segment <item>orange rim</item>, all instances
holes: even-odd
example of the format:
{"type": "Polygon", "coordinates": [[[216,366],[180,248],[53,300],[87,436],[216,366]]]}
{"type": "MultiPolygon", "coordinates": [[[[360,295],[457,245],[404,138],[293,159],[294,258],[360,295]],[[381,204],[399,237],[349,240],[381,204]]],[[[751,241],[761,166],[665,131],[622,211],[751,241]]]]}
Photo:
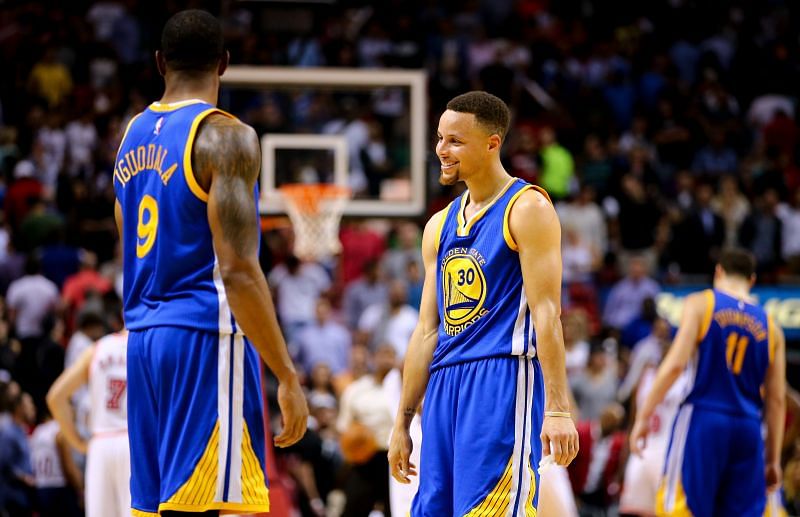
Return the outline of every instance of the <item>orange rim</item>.
{"type": "Polygon", "coordinates": [[[351,195],[349,188],[338,185],[321,183],[323,184],[286,184],[277,188],[284,198],[301,212],[310,213],[317,213],[319,210],[319,205],[321,201],[329,199],[336,199],[347,198],[351,195]]]}

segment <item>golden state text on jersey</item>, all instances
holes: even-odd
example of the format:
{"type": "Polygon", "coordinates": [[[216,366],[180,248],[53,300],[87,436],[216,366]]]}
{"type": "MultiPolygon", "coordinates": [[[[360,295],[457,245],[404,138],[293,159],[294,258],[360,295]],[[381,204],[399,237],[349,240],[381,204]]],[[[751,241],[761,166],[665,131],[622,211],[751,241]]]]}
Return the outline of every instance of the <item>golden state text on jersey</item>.
{"type": "Polygon", "coordinates": [[[449,205],[442,220],[439,234],[437,256],[437,302],[440,321],[438,340],[431,368],[491,357],[510,356],[535,356],[535,334],[524,290],[517,248],[508,228],[508,219],[512,205],[524,191],[535,187],[521,180],[512,178],[492,203],[483,208],[467,221],[463,213],[468,201],[468,191],[449,205]]]}
{"type": "MultiPolygon", "coordinates": [[[[131,120],[123,137],[116,160],[113,178],[116,196],[120,204],[123,216],[122,240],[124,259],[124,283],[123,292],[126,326],[132,330],[161,326],[174,326],[225,333],[236,332],[236,327],[226,299],[214,252],[206,208],[208,196],[196,180],[192,167],[192,147],[198,128],[204,119],[213,113],[231,116],[198,99],[169,104],[154,103],[131,120]]],[[[254,213],[254,225],[258,216],[254,213]]]]}

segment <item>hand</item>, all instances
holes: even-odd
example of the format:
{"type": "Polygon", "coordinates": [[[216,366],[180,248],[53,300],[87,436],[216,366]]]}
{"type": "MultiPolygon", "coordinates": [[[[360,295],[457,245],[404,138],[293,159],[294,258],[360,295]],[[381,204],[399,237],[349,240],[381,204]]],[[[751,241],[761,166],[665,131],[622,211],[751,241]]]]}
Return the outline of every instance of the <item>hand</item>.
{"type": "Polygon", "coordinates": [[[577,454],[579,449],[578,436],[573,420],[565,417],[545,417],[540,437],[542,442],[543,457],[552,454],[555,461],[558,465],[564,466],[568,466],[577,454]]]}
{"type": "Polygon", "coordinates": [[[307,420],[309,412],[304,394],[298,382],[296,380],[287,382],[280,382],[278,389],[278,402],[282,416],[283,422],[283,429],[281,433],[274,438],[274,444],[279,447],[284,448],[292,445],[301,439],[305,433],[307,428],[307,420]]]}
{"type": "Polygon", "coordinates": [[[87,455],[88,449],[88,442],[85,440],[81,440],[77,445],[76,449],[79,453],[83,455],[87,455]]]}
{"type": "Polygon", "coordinates": [[[770,493],[771,492],[779,488],[781,483],[782,477],[782,473],[781,468],[779,462],[773,462],[767,464],[765,468],[765,473],[767,489],[770,493]]]}
{"type": "Polygon", "coordinates": [[[402,426],[396,426],[392,433],[388,454],[388,460],[392,476],[399,482],[408,485],[411,481],[408,477],[417,475],[416,466],[408,460],[413,448],[413,444],[408,429],[402,426]]]}
{"type": "Polygon", "coordinates": [[[650,419],[637,418],[632,429],[629,440],[630,452],[641,457],[643,451],[646,446],[647,437],[650,431],[648,423],[650,419]]]}

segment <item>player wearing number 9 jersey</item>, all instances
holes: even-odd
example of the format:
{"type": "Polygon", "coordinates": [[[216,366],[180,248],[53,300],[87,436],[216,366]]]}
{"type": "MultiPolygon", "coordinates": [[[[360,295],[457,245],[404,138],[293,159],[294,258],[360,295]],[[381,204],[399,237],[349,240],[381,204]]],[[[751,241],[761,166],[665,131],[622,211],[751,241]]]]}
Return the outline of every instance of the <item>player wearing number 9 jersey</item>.
{"type": "Polygon", "coordinates": [[[650,393],[636,420],[631,436],[631,450],[640,453],[652,413],[672,384],[686,367],[690,387],[674,423],[656,506],[657,515],[708,517],[720,515],[762,516],[766,503],[767,489],[776,489],[780,481],[780,452],[784,421],[785,363],[783,333],[762,308],[753,302],[749,292],[755,280],[755,261],[750,253],[737,249],[724,251],[715,270],[714,289],[694,294],[687,298],[680,327],[674,343],[660,367],[650,393]],[[765,445],[761,432],[762,412],[767,428],[765,445]]]}
{"type": "Polygon", "coordinates": [[[285,447],[299,440],[306,428],[307,407],[279,328],[266,281],[258,263],[259,236],[256,181],[260,170],[260,148],[255,131],[216,107],[220,78],[228,64],[219,21],[203,10],[180,11],[166,22],[156,60],[166,84],[164,95],[130,122],[120,146],[115,167],[116,217],[122,241],[124,277],[124,317],[130,333],[128,349],[129,429],[132,464],[131,487],[134,516],[203,512],[252,513],[269,511],[258,351],[280,381],[278,396],[285,427],[274,443],[285,447]]]}

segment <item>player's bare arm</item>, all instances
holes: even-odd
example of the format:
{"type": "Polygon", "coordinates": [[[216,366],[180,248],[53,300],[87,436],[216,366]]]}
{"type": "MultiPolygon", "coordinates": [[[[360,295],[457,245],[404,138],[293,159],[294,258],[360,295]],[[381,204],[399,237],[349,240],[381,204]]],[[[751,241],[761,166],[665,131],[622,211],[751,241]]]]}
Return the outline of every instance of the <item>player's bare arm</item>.
{"type": "Polygon", "coordinates": [[[280,383],[278,397],[284,424],[283,432],[274,439],[277,446],[284,447],[294,444],[305,434],[307,424],[308,408],[276,317],[274,306],[267,283],[258,261],[258,230],[254,191],[260,168],[260,149],[257,135],[253,129],[234,119],[219,115],[211,115],[200,127],[193,148],[192,159],[198,182],[208,190],[208,218],[221,275],[231,309],[238,323],[268,366],[276,375],[280,383]]]}
{"type": "Polygon", "coordinates": [[[775,347],[771,354],[771,363],[767,370],[764,386],[764,418],[767,429],[765,444],[765,454],[766,482],[769,490],[775,490],[781,485],[781,470],[780,463],[785,421],[786,391],[786,374],[785,339],[782,329],[770,320],[770,344],[775,347]]]}
{"type": "Polygon", "coordinates": [[[512,237],[518,246],[525,292],[532,315],[536,333],[537,351],[544,378],[546,407],[541,436],[544,456],[552,454],[555,461],[560,465],[567,465],[576,457],[579,447],[578,438],[573,419],[568,417],[571,407],[565,364],[565,354],[561,321],[561,283],[562,273],[560,224],[553,206],[541,193],[531,190],[522,194],[512,208],[509,217],[509,226],[512,237]],[[553,412],[565,416],[547,416],[548,412],[553,412]]]}
{"type": "Polygon", "coordinates": [[[694,293],[686,299],[679,328],[672,345],[669,349],[657,372],[650,391],[637,417],[630,435],[630,452],[640,455],[646,444],[646,438],[649,433],[649,423],[653,413],[673,384],[681,374],[694,353],[699,342],[702,322],[703,317],[708,308],[708,299],[704,293],[694,293]]]}
{"type": "Polygon", "coordinates": [[[72,486],[76,492],[82,494],[84,491],[84,482],[82,473],[76,464],[66,439],[62,431],[57,434],[55,439],[57,452],[64,474],[70,486],[72,486]]]}
{"type": "Polygon", "coordinates": [[[412,420],[417,411],[425,392],[429,378],[429,369],[437,343],[439,319],[436,303],[437,265],[437,241],[441,224],[445,215],[443,211],[434,215],[427,223],[423,233],[422,251],[425,274],[418,322],[412,334],[406,354],[403,371],[403,382],[401,399],[392,434],[388,455],[392,476],[401,483],[410,483],[409,476],[416,475],[416,466],[409,463],[412,446],[409,429],[412,420]]]}
{"type": "Polygon", "coordinates": [[[95,349],[93,345],[84,351],[75,363],[61,373],[49,390],[46,397],[48,408],[53,417],[59,424],[64,439],[70,446],[83,454],[87,453],[87,442],[79,435],[74,422],[74,414],[71,403],[70,398],[77,390],[89,381],[89,370],[95,349]]]}

